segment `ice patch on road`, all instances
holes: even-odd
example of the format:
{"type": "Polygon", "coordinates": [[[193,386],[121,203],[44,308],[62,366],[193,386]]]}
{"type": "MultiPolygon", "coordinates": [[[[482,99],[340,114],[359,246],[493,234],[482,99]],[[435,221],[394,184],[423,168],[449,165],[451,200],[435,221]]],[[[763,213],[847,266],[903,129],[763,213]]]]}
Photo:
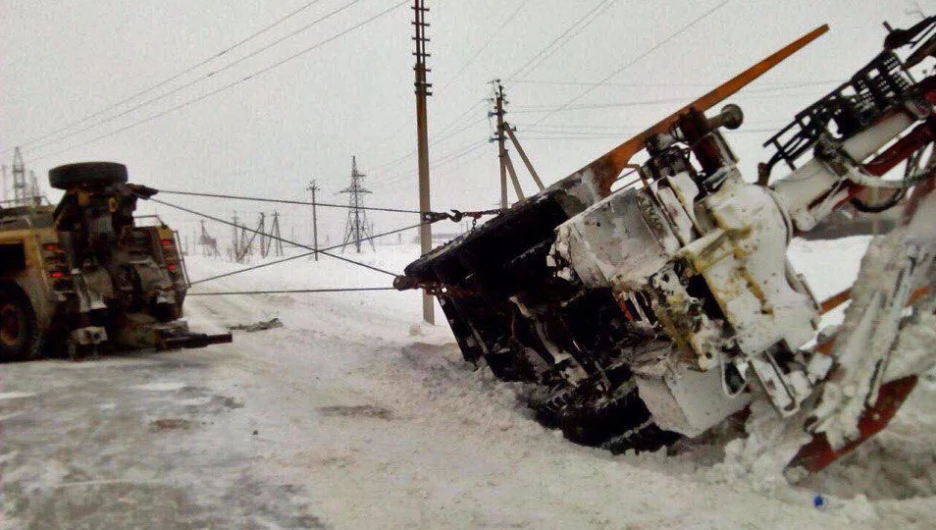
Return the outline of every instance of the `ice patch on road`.
{"type": "Polygon", "coordinates": [[[175,391],[180,390],[186,387],[188,383],[180,382],[157,382],[153,383],[132,386],[131,388],[138,390],[153,391],[175,391]]]}
{"type": "Polygon", "coordinates": [[[0,401],[7,400],[27,398],[34,397],[38,395],[37,393],[23,392],[0,392],[0,401]]]}

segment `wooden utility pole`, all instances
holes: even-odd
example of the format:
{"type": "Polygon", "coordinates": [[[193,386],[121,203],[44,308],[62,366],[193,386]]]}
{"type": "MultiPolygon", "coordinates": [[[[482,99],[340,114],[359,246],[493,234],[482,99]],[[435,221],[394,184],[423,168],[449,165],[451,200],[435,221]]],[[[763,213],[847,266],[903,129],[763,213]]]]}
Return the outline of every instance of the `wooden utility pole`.
{"type": "MultiPolygon", "coordinates": [[[[419,206],[421,212],[431,212],[430,199],[430,186],[428,140],[427,107],[427,97],[431,94],[430,89],[431,85],[427,81],[427,73],[426,60],[429,55],[424,48],[429,40],[424,33],[428,25],[425,21],[425,15],[429,10],[425,6],[425,0],[414,0],[414,19],[413,24],[415,28],[415,51],[416,63],[414,69],[415,73],[418,155],[419,206]]],[[[420,240],[422,253],[427,254],[432,248],[431,225],[427,223],[420,226],[420,240]]],[[[434,298],[424,291],[423,296],[423,318],[427,323],[434,324],[434,298]]]]}
{"type": "Polygon", "coordinates": [[[317,220],[316,193],[320,188],[317,187],[315,179],[313,180],[307,190],[311,192],[312,198],[313,228],[313,241],[314,257],[315,261],[318,261],[318,247],[317,220]]]}
{"type": "Polygon", "coordinates": [[[508,207],[507,186],[507,178],[506,151],[504,128],[504,102],[503,87],[498,79],[491,81],[494,87],[495,97],[495,105],[494,114],[497,119],[495,138],[498,144],[498,153],[500,174],[501,208],[505,209],[508,207]]]}
{"type": "Polygon", "coordinates": [[[232,244],[234,257],[236,262],[239,262],[240,258],[240,251],[241,247],[240,242],[240,238],[238,222],[238,218],[236,212],[234,212],[233,219],[233,239],[232,244]]]}

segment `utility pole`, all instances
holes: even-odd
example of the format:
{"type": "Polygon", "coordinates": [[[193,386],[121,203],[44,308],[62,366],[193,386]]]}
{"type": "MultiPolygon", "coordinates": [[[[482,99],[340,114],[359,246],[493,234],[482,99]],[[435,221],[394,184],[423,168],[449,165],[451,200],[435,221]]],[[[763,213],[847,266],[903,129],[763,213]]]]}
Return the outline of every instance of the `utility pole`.
{"type": "Polygon", "coordinates": [[[233,254],[235,261],[239,261],[240,251],[238,224],[238,218],[236,212],[234,212],[232,221],[233,227],[233,238],[232,242],[233,248],[233,254]]]}
{"type": "Polygon", "coordinates": [[[540,191],[544,190],[544,185],[525,152],[516,137],[515,132],[515,128],[510,125],[509,123],[505,122],[505,130],[518,153],[537,185],[540,191]]]}
{"type": "Polygon", "coordinates": [[[497,79],[491,82],[494,88],[495,101],[495,108],[492,114],[497,117],[497,122],[494,140],[498,142],[498,153],[500,174],[501,208],[505,209],[508,207],[507,186],[507,176],[505,135],[504,131],[505,99],[503,91],[503,87],[499,79],[497,79]]]}
{"type": "Polygon", "coordinates": [[[261,258],[266,258],[268,254],[269,247],[269,243],[266,230],[265,221],[265,213],[261,212],[259,215],[259,219],[258,228],[256,234],[260,236],[260,242],[259,240],[261,258]]]}
{"type": "Polygon", "coordinates": [[[349,209],[342,252],[350,241],[354,241],[357,253],[361,252],[362,241],[369,240],[373,251],[375,249],[371,235],[371,229],[367,219],[367,214],[364,208],[364,195],[373,193],[361,185],[365,175],[357,171],[356,156],[352,156],[352,162],[351,185],[339,193],[349,193],[349,209]]]}
{"type": "MultiPolygon", "coordinates": [[[[413,24],[415,28],[415,84],[417,124],[418,160],[419,208],[421,212],[431,212],[430,197],[430,186],[428,140],[427,96],[431,95],[430,89],[432,85],[427,82],[427,75],[430,70],[426,68],[426,60],[429,56],[424,47],[429,41],[424,32],[429,25],[425,20],[425,15],[429,10],[425,5],[425,0],[414,0],[414,19],[413,24]]],[[[431,225],[427,223],[420,226],[420,235],[421,250],[424,255],[431,251],[432,245],[431,225]]],[[[434,299],[424,291],[423,296],[423,318],[427,323],[434,324],[434,299]]]]}
{"type": "Polygon", "coordinates": [[[278,210],[273,212],[273,221],[271,227],[271,236],[268,243],[268,252],[271,244],[273,245],[274,251],[274,255],[277,257],[283,257],[283,252],[282,237],[280,227],[278,210]]]}
{"type": "Polygon", "coordinates": [[[313,179],[310,184],[310,186],[306,189],[311,192],[312,198],[313,226],[313,241],[314,257],[315,261],[318,261],[318,241],[317,222],[316,193],[321,188],[318,188],[314,179],[313,179]]]}

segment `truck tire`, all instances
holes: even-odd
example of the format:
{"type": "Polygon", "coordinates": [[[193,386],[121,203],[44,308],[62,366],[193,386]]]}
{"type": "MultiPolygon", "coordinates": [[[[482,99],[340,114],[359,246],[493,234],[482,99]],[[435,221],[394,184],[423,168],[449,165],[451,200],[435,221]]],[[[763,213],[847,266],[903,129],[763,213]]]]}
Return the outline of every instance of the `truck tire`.
{"type": "Polygon", "coordinates": [[[38,356],[42,345],[42,334],[38,324],[35,312],[29,299],[19,287],[10,283],[0,283],[0,362],[18,361],[31,359],[38,356]]]}
{"type": "Polygon", "coordinates": [[[122,164],[113,162],[85,162],[63,165],[49,170],[49,182],[51,187],[62,190],[66,190],[72,187],[82,185],[108,185],[128,182],[128,175],[126,166],[122,164]]]}

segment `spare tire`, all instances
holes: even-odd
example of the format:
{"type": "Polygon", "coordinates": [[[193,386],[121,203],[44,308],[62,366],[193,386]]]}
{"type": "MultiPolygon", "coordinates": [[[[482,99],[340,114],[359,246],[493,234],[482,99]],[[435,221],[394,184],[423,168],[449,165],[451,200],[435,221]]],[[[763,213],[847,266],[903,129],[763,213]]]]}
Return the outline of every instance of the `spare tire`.
{"type": "Polygon", "coordinates": [[[127,167],[123,164],[112,162],[84,162],[64,165],[49,170],[49,183],[55,189],[66,190],[74,186],[89,185],[95,185],[100,186],[128,182],[127,167]]]}

